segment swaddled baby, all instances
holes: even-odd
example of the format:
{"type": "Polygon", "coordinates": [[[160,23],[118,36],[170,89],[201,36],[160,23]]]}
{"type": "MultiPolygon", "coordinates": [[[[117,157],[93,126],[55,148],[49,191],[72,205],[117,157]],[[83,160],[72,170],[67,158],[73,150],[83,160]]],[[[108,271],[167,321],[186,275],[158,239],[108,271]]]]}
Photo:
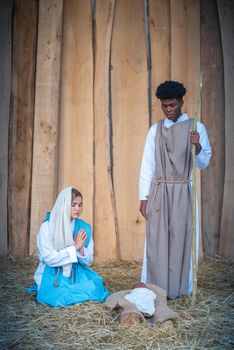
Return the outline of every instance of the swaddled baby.
{"type": "Polygon", "coordinates": [[[155,304],[156,298],[156,294],[143,283],[140,282],[135,285],[134,285],[132,290],[126,295],[123,297],[131,303],[135,305],[140,312],[146,317],[150,317],[155,314],[156,309],[155,304]]]}
{"type": "Polygon", "coordinates": [[[146,321],[152,324],[160,323],[164,323],[166,325],[173,325],[172,320],[176,318],[176,313],[167,306],[167,301],[166,292],[162,289],[152,284],[146,284],[139,282],[133,286],[132,290],[127,290],[118,292],[110,295],[106,300],[106,305],[118,311],[119,311],[119,319],[121,323],[127,324],[131,324],[138,323],[146,321]]]}

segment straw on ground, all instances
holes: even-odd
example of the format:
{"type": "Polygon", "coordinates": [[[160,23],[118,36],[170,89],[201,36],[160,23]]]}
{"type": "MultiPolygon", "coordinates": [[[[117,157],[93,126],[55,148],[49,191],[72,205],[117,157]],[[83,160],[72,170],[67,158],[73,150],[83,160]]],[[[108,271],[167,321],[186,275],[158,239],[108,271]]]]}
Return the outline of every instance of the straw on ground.
{"type": "MultiPolygon", "coordinates": [[[[173,328],[166,328],[144,324],[129,326],[118,324],[116,312],[106,308],[104,304],[86,303],[66,308],[52,308],[40,305],[33,296],[25,293],[24,288],[32,282],[33,276],[37,263],[36,259],[29,258],[21,261],[14,261],[0,260],[0,349],[60,349],[64,350],[83,349],[137,350],[164,349],[230,349],[234,348],[233,330],[234,326],[234,314],[233,310],[234,302],[234,264],[230,262],[225,262],[218,259],[214,261],[206,260],[201,265],[198,276],[198,286],[197,301],[195,305],[191,305],[191,298],[185,297],[168,302],[170,306],[179,314],[173,328]]],[[[128,289],[139,280],[140,272],[140,264],[135,262],[128,263],[123,262],[99,266],[93,265],[94,270],[101,274],[111,292],[128,289]]]]}

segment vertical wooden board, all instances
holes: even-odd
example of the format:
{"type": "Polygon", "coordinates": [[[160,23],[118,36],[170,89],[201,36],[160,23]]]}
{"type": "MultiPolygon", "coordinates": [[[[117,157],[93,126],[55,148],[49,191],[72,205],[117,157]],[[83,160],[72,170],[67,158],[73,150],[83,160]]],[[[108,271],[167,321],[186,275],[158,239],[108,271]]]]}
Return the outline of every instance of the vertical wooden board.
{"type": "Polygon", "coordinates": [[[109,108],[109,65],[111,37],[115,0],[96,1],[95,18],[95,64],[94,87],[94,113],[95,167],[95,185],[94,208],[94,227],[95,249],[95,260],[99,262],[118,259],[118,243],[116,227],[116,220],[112,185],[110,161],[110,131],[109,108]]]}
{"type": "Polygon", "coordinates": [[[31,186],[32,146],[33,115],[34,103],[35,66],[36,54],[36,45],[37,23],[38,10],[37,1],[33,0],[16,0],[14,8],[12,71],[11,108],[9,142],[9,161],[8,192],[8,221],[9,241],[10,255],[14,258],[21,258],[29,255],[29,213],[31,186]]]}
{"type": "Polygon", "coordinates": [[[63,39],[62,56],[61,79],[60,131],[59,134],[59,165],[58,180],[59,188],[70,185],[75,187],[80,190],[84,197],[84,217],[91,225],[93,221],[93,187],[94,177],[93,154],[93,64],[92,29],[92,14],[91,1],[81,0],[66,0],[64,5],[63,39]]]}
{"type": "Polygon", "coordinates": [[[230,0],[217,0],[219,17],[221,32],[222,43],[224,63],[224,77],[225,99],[225,168],[224,189],[222,213],[221,223],[219,251],[221,256],[227,258],[234,258],[234,237],[233,233],[234,221],[234,203],[233,199],[234,187],[234,154],[233,150],[234,130],[234,121],[233,117],[234,113],[234,63],[233,59],[234,55],[234,20],[233,22],[234,14],[234,3],[230,0]]]}
{"type": "Polygon", "coordinates": [[[207,0],[201,2],[201,69],[203,73],[202,104],[201,114],[202,120],[207,127],[213,154],[211,163],[208,168],[201,173],[202,201],[202,218],[203,248],[205,253],[209,256],[216,256],[218,253],[221,216],[223,196],[225,150],[224,148],[225,144],[224,129],[225,120],[224,115],[224,92],[223,88],[224,84],[222,48],[219,21],[216,0],[207,0]]]}
{"type": "Polygon", "coordinates": [[[163,118],[161,107],[159,100],[155,96],[156,89],[159,84],[171,78],[170,47],[170,38],[171,34],[170,29],[170,0],[149,0],[149,28],[150,36],[151,58],[151,76],[152,88],[151,92],[152,98],[152,124],[159,120],[163,118]]]}
{"type": "Polygon", "coordinates": [[[200,0],[171,0],[170,5],[171,9],[170,14],[171,12],[171,79],[178,81],[183,82],[187,90],[187,93],[185,98],[184,111],[193,116],[195,110],[200,73],[200,0]]]}
{"type": "Polygon", "coordinates": [[[11,23],[12,7],[13,1],[9,0],[9,1],[0,0],[0,208],[1,206],[0,215],[0,255],[6,255],[8,250],[7,221],[7,199],[8,177],[8,132],[9,124],[10,102],[11,73],[11,23]]]}
{"type": "Polygon", "coordinates": [[[128,260],[138,260],[142,259],[145,233],[145,221],[139,211],[138,187],[139,171],[143,149],[149,121],[148,115],[147,94],[147,76],[146,43],[144,9],[144,2],[137,0],[117,0],[114,17],[113,38],[112,42],[111,63],[112,67],[111,74],[113,142],[113,175],[120,242],[121,259],[128,260]]]}
{"type": "Polygon", "coordinates": [[[40,225],[45,215],[46,211],[51,210],[57,191],[57,149],[59,105],[60,85],[60,77],[61,39],[63,3],[62,0],[41,0],[39,6],[38,40],[37,47],[36,81],[35,94],[35,107],[34,126],[33,149],[32,188],[31,208],[30,247],[30,254],[34,253],[36,248],[36,236],[40,225]]]}

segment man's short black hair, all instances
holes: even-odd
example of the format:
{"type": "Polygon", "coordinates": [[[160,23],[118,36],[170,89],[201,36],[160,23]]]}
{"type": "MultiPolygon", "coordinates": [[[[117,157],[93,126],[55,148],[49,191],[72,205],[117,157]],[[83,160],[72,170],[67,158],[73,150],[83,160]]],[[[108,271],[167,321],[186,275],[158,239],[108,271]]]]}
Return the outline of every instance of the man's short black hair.
{"type": "Polygon", "coordinates": [[[157,88],[156,93],[156,97],[161,100],[170,99],[179,99],[181,100],[186,93],[186,89],[183,85],[182,83],[175,81],[165,81],[165,82],[160,84],[157,88]]]}

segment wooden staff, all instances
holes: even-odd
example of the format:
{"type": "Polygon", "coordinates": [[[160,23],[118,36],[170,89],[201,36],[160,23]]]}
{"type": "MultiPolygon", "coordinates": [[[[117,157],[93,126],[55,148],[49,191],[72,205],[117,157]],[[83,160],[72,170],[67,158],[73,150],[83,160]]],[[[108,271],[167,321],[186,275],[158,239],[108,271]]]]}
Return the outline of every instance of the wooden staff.
{"type": "MultiPolygon", "coordinates": [[[[196,162],[195,155],[196,157],[195,149],[195,145],[193,145],[192,148],[192,180],[193,178],[192,185],[192,202],[193,200],[192,207],[192,264],[193,280],[192,301],[192,305],[194,305],[196,300],[197,284],[197,279],[196,258],[197,253],[196,250],[196,162]]],[[[197,121],[199,118],[200,107],[201,101],[202,77],[202,73],[201,71],[200,78],[199,88],[198,95],[196,109],[195,108],[194,123],[193,130],[196,131],[197,129],[197,121]]]]}

